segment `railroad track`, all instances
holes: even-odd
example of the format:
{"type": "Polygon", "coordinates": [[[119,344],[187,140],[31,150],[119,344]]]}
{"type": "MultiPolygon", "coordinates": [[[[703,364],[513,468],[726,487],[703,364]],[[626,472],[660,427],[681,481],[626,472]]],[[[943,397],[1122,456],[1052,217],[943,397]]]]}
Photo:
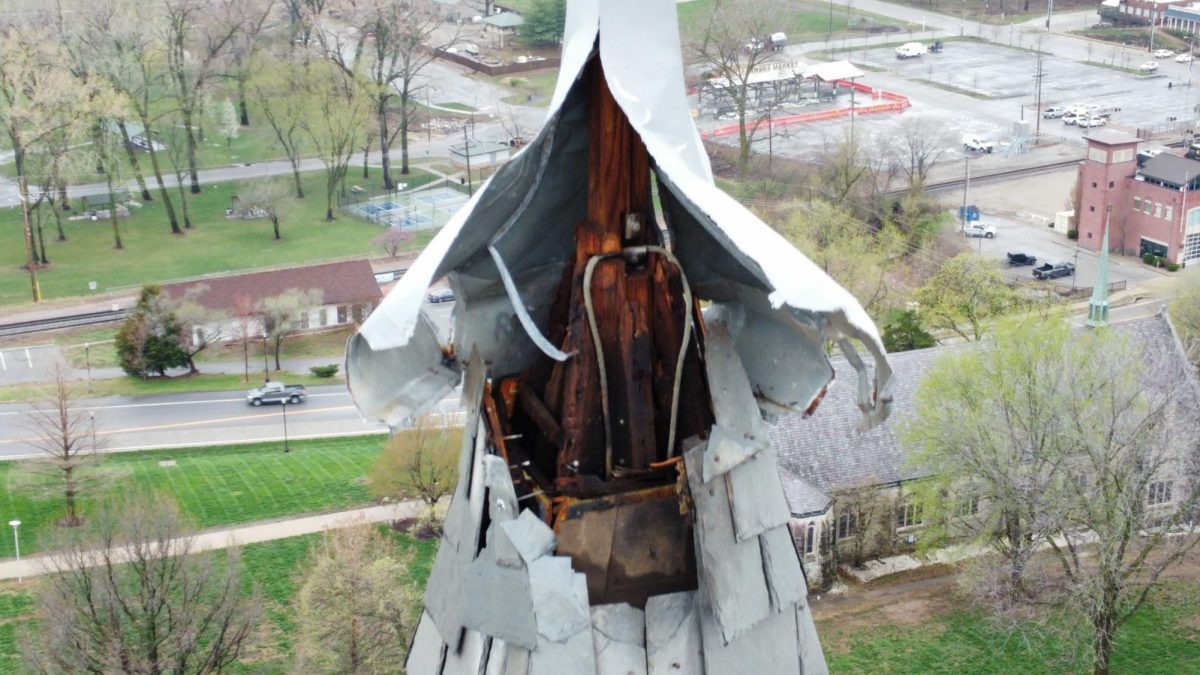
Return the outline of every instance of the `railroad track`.
{"type": "MultiPolygon", "coordinates": [[[[1004,181],[1019,178],[1054,172],[1066,168],[1077,166],[1082,158],[1067,160],[1039,165],[977,175],[972,175],[969,181],[973,184],[980,184],[1004,181]]],[[[966,181],[965,177],[928,184],[924,190],[928,192],[936,192],[962,188],[966,181]]],[[[889,194],[901,194],[907,191],[903,189],[889,191],[889,194]]]]}
{"type": "Polygon", "coordinates": [[[0,324],[0,337],[5,337],[52,330],[120,321],[126,317],[128,310],[118,309],[72,315],[39,320],[0,324]]]}

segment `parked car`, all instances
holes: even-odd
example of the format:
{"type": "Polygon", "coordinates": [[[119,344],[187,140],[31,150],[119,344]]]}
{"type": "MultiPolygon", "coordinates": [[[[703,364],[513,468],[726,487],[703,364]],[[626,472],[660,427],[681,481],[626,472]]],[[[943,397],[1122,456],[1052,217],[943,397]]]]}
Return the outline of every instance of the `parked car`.
{"type": "Polygon", "coordinates": [[[1007,257],[1009,266],[1019,266],[1034,265],[1036,262],[1036,257],[1028,255],[1022,252],[1007,252],[1007,257]]]}
{"type": "Polygon", "coordinates": [[[452,290],[448,288],[438,288],[429,292],[427,299],[429,303],[436,304],[446,302],[451,302],[456,299],[452,290]]]}
{"type": "Polygon", "coordinates": [[[1091,117],[1081,118],[1077,121],[1077,125],[1083,128],[1091,128],[1105,125],[1106,119],[1100,116],[1089,116],[1091,117]]]}
{"type": "Polygon", "coordinates": [[[1067,111],[1065,107],[1057,106],[1050,106],[1043,111],[1042,116],[1045,119],[1055,119],[1063,117],[1067,111]]]}
{"type": "Polygon", "coordinates": [[[304,385],[287,385],[278,381],[266,383],[261,387],[247,391],[246,398],[248,404],[256,407],[266,403],[288,403],[297,404],[305,400],[307,396],[304,385]]]}
{"type": "Polygon", "coordinates": [[[1068,111],[1063,114],[1061,119],[1065,124],[1070,125],[1075,125],[1080,116],[1074,111],[1068,111]]]}
{"type": "Polygon", "coordinates": [[[983,237],[989,239],[996,237],[997,230],[994,225],[987,225],[977,222],[967,224],[964,228],[964,235],[968,237],[983,237]]]}
{"type": "Polygon", "coordinates": [[[1164,59],[1173,57],[1176,54],[1171,50],[1163,48],[1163,49],[1154,50],[1153,54],[1154,58],[1159,59],[1164,59]]]}
{"type": "Polygon", "coordinates": [[[1194,60],[1193,54],[1185,52],[1180,54],[1176,56],[1174,60],[1179,63],[1188,63],[1194,60]]]}
{"type": "Polygon", "coordinates": [[[904,59],[920,57],[928,53],[928,49],[924,44],[917,42],[909,42],[900,46],[895,49],[896,58],[903,60],[904,59]]]}
{"type": "Polygon", "coordinates": [[[1045,280],[1069,276],[1074,274],[1075,268],[1073,264],[1068,262],[1057,262],[1055,263],[1047,263],[1033,270],[1033,276],[1038,279],[1045,280]]]}
{"type": "Polygon", "coordinates": [[[1139,66],[1139,70],[1144,73],[1150,73],[1158,71],[1158,66],[1157,62],[1153,61],[1148,61],[1143,63],[1139,66]]]}
{"type": "Polygon", "coordinates": [[[787,40],[787,35],[783,32],[774,32],[770,36],[771,47],[773,51],[780,51],[786,46],[787,40]]]}
{"type": "Polygon", "coordinates": [[[978,137],[969,136],[963,138],[963,146],[965,150],[981,153],[985,153],[989,154],[993,152],[995,148],[996,142],[984,140],[978,137]]]}

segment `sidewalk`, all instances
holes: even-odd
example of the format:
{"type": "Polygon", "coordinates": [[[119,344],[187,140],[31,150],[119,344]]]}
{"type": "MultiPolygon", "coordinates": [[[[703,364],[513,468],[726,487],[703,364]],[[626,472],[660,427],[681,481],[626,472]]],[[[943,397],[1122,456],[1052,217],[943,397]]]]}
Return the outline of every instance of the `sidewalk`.
{"type": "MultiPolygon", "coordinates": [[[[422,507],[419,499],[391,504],[289,519],[254,523],[232,528],[206,531],[195,535],[192,548],[193,552],[224,549],[236,545],[243,545],[276,540],[320,532],[326,529],[345,527],[361,523],[376,523],[418,517],[422,507]]],[[[0,580],[39,576],[48,572],[49,556],[39,555],[19,560],[11,559],[0,562],[0,580]]]]}

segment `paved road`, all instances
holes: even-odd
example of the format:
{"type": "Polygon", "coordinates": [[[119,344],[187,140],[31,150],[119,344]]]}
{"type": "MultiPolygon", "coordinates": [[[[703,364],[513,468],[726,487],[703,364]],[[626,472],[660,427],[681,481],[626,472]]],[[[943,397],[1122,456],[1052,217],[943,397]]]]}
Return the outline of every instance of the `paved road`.
{"type": "MultiPolygon", "coordinates": [[[[212,530],[194,535],[190,549],[195,552],[223,549],[236,545],[243,545],[281,539],[364,523],[376,523],[413,518],[419,515],[422,507],[420,501],[407,501],[391,504],[281,520],[253,523],[237,527],[212,530]]],[[[11,559],[0,562],[0,580],[38,576],[54,571],[54,560],[38,555],[19,560],[11,559]]],[[[118,560],[124,560],[127,554],[121,549],[116,549],[113,557],[118,560]]]]}

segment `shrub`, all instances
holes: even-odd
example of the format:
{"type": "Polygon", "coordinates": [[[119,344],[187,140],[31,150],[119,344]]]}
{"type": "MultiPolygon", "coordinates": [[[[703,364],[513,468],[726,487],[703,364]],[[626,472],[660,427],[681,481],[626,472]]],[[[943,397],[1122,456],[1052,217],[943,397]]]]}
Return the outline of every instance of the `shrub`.
{"type": "Polygon", "coordinates": [[[1166,269],[1170,272],[1176,272],[1179,268],[1179,264],[1172,262],[1166,263],[1166,269]]]}
{"type": "Polygon", "coordinates": [[[1156,265],[1156,257],[1154,254],[1147,252],[1142,257],[1144,263],[1150,265],[1156,265]]]}
{"type": "Polygon", "coordinates": [[[1069,229],[1067,233],[1068,240],[1078,240],[1078,229],[1069,229]]]}
{"type": "Polygon", "coordinates": [[[331,364],[329,365],[314,366],[310,367],[310,371],[314,376],[322,378],[329,378],[335,376],[339,369],[339,364],[331,364]]]}

